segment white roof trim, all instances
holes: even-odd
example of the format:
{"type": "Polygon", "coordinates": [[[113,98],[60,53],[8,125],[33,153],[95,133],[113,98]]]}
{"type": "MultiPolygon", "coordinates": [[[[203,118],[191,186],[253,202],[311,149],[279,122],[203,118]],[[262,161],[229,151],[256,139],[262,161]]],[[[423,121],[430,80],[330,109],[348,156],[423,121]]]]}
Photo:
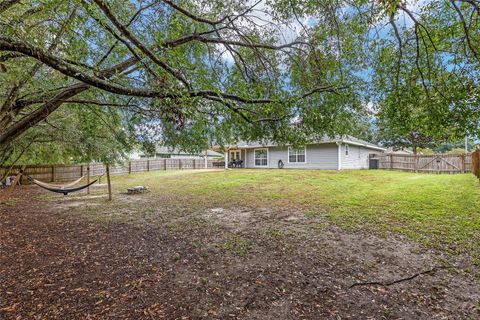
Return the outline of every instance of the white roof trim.
{"type": "Polygon", "coordinates": [[[358,146],[362,146],[366,148],[374,149],[382,151],[386,151],[388,149],[368,144],[360,143],[361,142],[356,142],[348,140],[346,140],[342,139],[341,142],[344,143],[345,143],[358,146]]]}
{"type": "MultiPolygon", "coordinates": [[[[381,151],[386,151],[386,149],[378,146],[363,143],[351,141],[352,140],[342,139],[336,139],[334,140],[329,140],[325,141],[313,142],[306,143],[306,145],[320,144],[337,143],[346,143],[352,145],[362,146],[366,148],[373,149],[381,151]]],[[[278,147],[278,145],[274,144],[268,144],[264,145],[259,145],[251,146],[245,145],[241,146],[237,145],[233,146],[227,146],[227,149],[231,150],[234,149],[248,149],[263,148],[278,147]]],[[[284,145],[288,147],[292,145],[284,145]]]]}
{"type": "MultiPolygon", "coordinates": [[[[226,148],[231,149],[246,149],[265,148],[276,147],[280,147],[280,145],[276,144],[266,144],[264,145],[234,145],[226,146],[226,148]]],[[[306,143],[306,145],[319,144],[323,144],[334,143],[338,141],[339,140],[330,140],[330,141],[310,142],[306,143]]],[[[293,145],[288,144],[286,145],[282,145],[285,147],[289,147],[293,145]]]]}

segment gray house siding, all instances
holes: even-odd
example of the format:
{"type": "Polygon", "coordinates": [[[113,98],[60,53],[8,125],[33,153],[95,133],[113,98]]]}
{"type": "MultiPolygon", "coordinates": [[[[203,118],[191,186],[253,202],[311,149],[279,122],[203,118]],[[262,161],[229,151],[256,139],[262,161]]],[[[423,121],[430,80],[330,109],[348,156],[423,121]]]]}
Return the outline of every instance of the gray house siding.
{"type": "Polygon", "coordinates": [[[253,168],[254,166],[254,150],[252,149],[245,149],[246,153],[246,159],[244,159],[245,163],[245,167],[248,168],[253,168]]]}
{"type": "MultiPolygon", "coordinates": [[[[250,143],[242,141],[226,149],[226,159],[229,161],[240,156],[243,161],[244,167],[249,168],[278,168],[278,163],[281,159],[285,168],[300,169],[325,169],[329,170],[346,169],[369,169],[369,158],[370,154],[382,154],[385,149],[363,140],[351,136],[347,136],[328,140],[319,140],[317,143],[307,144],[305,152],[305,162],[289,162],[289,148],[278,146],[271,142],[265,142],[269,147],[262,147],[263,143],[255,142],[250,143]],[[267,150],[268,154],[265,166],[255,166],[255,150],[262,149],[267,150]],[[347,156],[346,151],[347,145],[349,150],[347,156]]],[[[235,163],[231,163],[230,166],[235,166],[235,163]]],[[[229,163],[225,161],[225,166],[229,163]]]]}
{"type": "Polygon", "coordinates": [[[341,153],[341,169],[369,169],[369,154],[375,153],[379,153],[379,151],[368,148],[361,146],[350,145],[346,144],[342,144],[341,153]],[[348,145],[349,152],[348,157],[346,154],[346,145],[348,145]]]}
{"type": "Polygon", "coordinates": [[[284,164],[284,168],[311,169],[329,169],[334,170],[338,168],[338,146],[334,143],[328,143],[324,144],[311,144],[306,146],[306,163],[289,163],[288,152],[288,147],[268,147],[268,166],[255,166],[254,157],[254,149],[246,149],[246,159],[245,163],[247,168],[278,168],[278,161],[282,160],[284,164]]]}

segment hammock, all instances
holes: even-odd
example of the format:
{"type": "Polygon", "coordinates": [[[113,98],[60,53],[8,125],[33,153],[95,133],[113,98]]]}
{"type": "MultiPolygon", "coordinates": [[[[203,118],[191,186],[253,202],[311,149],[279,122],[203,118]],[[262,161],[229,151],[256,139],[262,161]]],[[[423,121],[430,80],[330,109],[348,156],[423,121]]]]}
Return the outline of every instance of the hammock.
{"type": "MultiPolygon", "coordinates": [[[[34,180],[35,180],[37,185],[42,185],[43,187],[52,188],[62,189],[69,188],[75,185],[81,181],[85,176],[83,176],[78,179],[74,181],[63,185],[55,184],[51,184],[40,181],[32,178],[34,180]]],[[[29,180],[33,182],[30,178],[29,180]]]]}
{"type": "Polygon", "coordinates": [[[72,188],[72,186],[78,183],[83,177],[65,185],[54,185],[39,181],[24,173],[22,174],[26,176],[28,180],[42,188],[52,192],[59,193],[63,193],[61,194],[66,195],[69,193],[75,192],[87,188],[95,183],[98,180],[95,180],[92,182],[82,186],[72,188]]]}

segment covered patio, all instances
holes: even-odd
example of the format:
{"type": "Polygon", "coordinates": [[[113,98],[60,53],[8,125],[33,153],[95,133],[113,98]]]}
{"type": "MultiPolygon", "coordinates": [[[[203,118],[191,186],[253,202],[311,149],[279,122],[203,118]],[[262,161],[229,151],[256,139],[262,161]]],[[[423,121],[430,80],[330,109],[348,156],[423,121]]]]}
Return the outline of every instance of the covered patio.
{"type": "Polygon", "coordinates": [[[244,148],[233,147],[231,148],[227,148],[224,152],[224,157],[225,161],[224,165],[226,169],[229,168],[245,168],[245,166],[247,162],[247,150],[244,148]]]}

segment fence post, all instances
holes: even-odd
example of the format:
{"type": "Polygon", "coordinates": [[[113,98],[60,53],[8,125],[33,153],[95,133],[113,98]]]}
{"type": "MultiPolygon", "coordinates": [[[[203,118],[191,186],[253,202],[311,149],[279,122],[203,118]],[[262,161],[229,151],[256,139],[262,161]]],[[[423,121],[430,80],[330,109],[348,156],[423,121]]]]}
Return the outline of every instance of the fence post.
{"type": "Polygon", "coordinates": [[[196,159],[193,159],[193,169],[196,169],[196,159]]]}
{"type": "Polygon", "coordinates": [[[55,167],[56,166],[52,165],[51,172],[52,177],[51,180],[53,183],[55,180],[55,167]]]}
{"type": "Polygon", "coordinates": [[[480,149],[477,149],[475,153],[477,157],[477,161],[476,165],[477,163],[476,174],[477,176],[480,180],[480,149]]]}
{"type": "Polygon", "coordinates": [[[178,159],[179,161],[178,165],[180,170],[182,169],[182,166],[181,159],[178,159]]]}
{"type": "Polygon", "coordinates": [[[477,149],[476,153],[477,157],[477,176],[480,180],[480,151],[477,149]]]}
{"type": "Polygon", "coordinates": [[[164,162],[164,170],[167,170],[167,160],[165,157],[164,162]]]}
{"type": "Polygon", "coordinates": [[[478,175],[477,170],[479,169],[478,166],[477,161],[475,159],[476,156],[478,151],[473,151],[471,155],[471,169],[474,175],[478,177],[478,175]]]}
{"type": "Polygon", "coordinates": [[[462,168],[462,172],[465,173],[466,173],[466,166],[465,162],[466,154],[462,154],[461,156],[462,168]]]}
{"type": "Polygon", "coordinates": [[[150,163],[148,159],[147,160],[147,172],[151,171],[150,170],[150,163]]]}
{"type": "MultiPolygon", "coordinates": [[[[87,167],[87,184],[91,183],[90,182],[90,164],[88,164],[87,167]]],[[[87,194],[90,194],[89,187],[87,187],[87,194]]]]}
{"type": "Polygon", "coordinates": [[[393,156],[394,155],[390,154],[390,170],[393,170],[393,156]]]}
{"type": "Polygon", "coordinates": [[[131,174],[131,161],[129,161],[128,166],[128,173],[131,174]]]}

